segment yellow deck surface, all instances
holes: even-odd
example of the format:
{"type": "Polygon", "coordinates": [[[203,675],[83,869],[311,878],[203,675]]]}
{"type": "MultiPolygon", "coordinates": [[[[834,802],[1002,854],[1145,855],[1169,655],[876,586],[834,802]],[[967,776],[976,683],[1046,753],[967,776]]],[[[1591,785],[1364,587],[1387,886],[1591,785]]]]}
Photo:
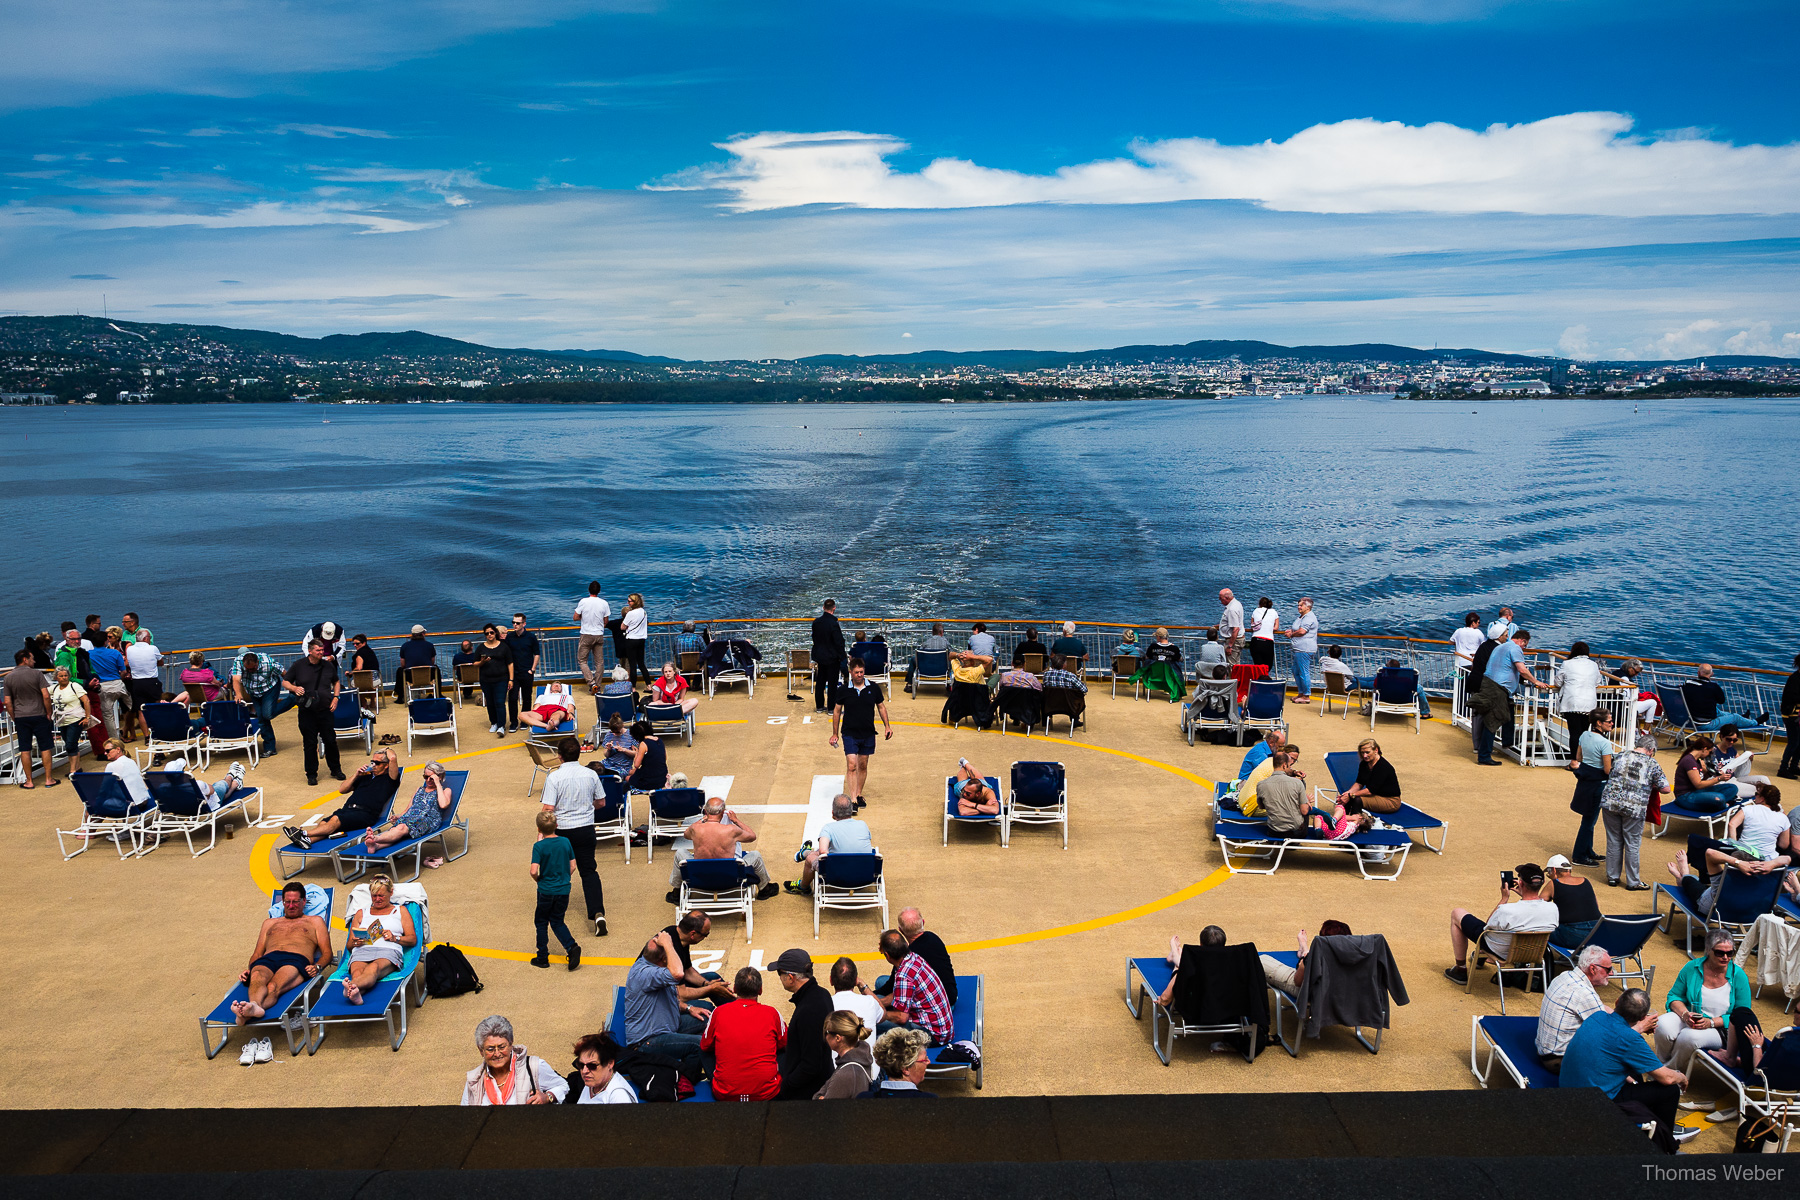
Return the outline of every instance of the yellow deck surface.
{"type": "MultiPolygon", "coordinates": [[[[892,911],[914,904],[951,947],[958,972],[986,975],[986,1095],[1469,1088],[1470,1016],[1499,1012],[1498,991],[1482,971],[1472,996],[1445,979],[1450,908],[1491,909],[1501,868],[1568,852],[1577,820],[1568,808],[1573,778],[1564,770],[1475,767],[1467,736],[1440,719],[1422,728],[1385,716],[1376,731],[1411,803],[1451,823],[1445,856],[1414,848],[1398,883],[1364,881],[1347,855],[1293,854],[1275,877],[1228,875],[1210,827],[1209,780],[1235,777],[1242,750],[1184,743],[1176,705],[1109,696],[1094,686],[1087,729],[1072,739],[942,728],[938,695],[890,700],[897,733],[875,755],[864,814],[884,855],[892,911]],[[1335,1028],[1291,1058],[1276,1046],[1250,1064],[1187,1038],[1165,1068],[1123,1003],[1126,958],[1163,953],[1173,932],[1193,941],[1208,922],[1264,949],[1285,950],[1328,917],[1388,937],[1410,992],[1376,1057],[1335,1028]],[[1068,765],[1073,820],[1067,851],[1051,829],[1018,828],[1005,850],[991,828],[956,828],[941,846],[942,781],[961,755],[1001,778],[1015,759],[1056,759],[1068,765]]],[[[649,935],[671,920],[666,846],[651,865],[638,847],[628,867],[616,840],[599,850],[612,936],[598,940],[579,927],[579,880],[570,920],[589,960],[577,973],[530,968],[534,890],[527,871],[538,797],[525,798],[531,765],[519,734],[496,739],[478,705],[460,706],[460,755],[443,738],[419,743],[402,783],[400,808],[416,787],[418,767],[435,755],[472,774],[461,808],[473,826],[469,855],[425,874],[434,937],[466,948],[486,990],[416,1009],[402,1050],[389,1051],[382,1025],[335,1030],[316,1055],[289,1058],[278,1030],[274,1063],[241,1068],[237,1040],[211,1062],[202,1056],[197,1024],[244,970],[273,885],[274,828],[244,830],[196,860],[179,840],[124,863],[105,842],[65,864],[51,830],[79,819],[72,787],[7,791],[0,819],[4,847],[1,1019],[17,1061],[0,1086],[3,1107],[454,1104],[474,1056],[472,1029],[489,1012],[508,1015],[524,1044],[562,1068],[573,1038],[601,1027],[626,964],[649,935]]],[[[702,702],[694,747],[670,742],[669,767],[690,777],[730,775],[732,805],[806,805],[816,775],[841,774],[844,764],[806,702],[787,701],[779,677],[702,702]]],[[[815,942],[809,901],[784,895],[758,904],[753,945],[736,919],[720,919],[701,951],[723,952],[722,972],[802,946],[825,968],[840,952],[860,956],[869,979],[877,972],[875,913],[829,913],[815,942]]],[[[307,788],[291,713],[278,721],[282,751],[251,774],[273,817],[335,806],[331,787],[307,788]]],[[[1311,781],[1330,783],[1321,756],[1368,735],[1368,718],[1323,716],[1316,705],[1287,710],[1311,781]]],[[[747,814],[776,879],[793,878],[801,814],[747,814]]],[[[1679,943],[1657,934],[1646,958],[1658,966],[1657,1006],[1684,960],[1679,943]]],[[[1683,837],[1644,838],[1644,879],[1660,882],[1683,837]]],[[[1604,912],[1648,911],[1651,893],[1608,889],[1593,868],[1604,912]]],[[[1788,1023],[1773,992],[1756,1006],[1771,1031],[1788,1023]]],[[[383,706],[376,733],[405,732],[403,709],[383,706]]],[[[1693,1149],[1728,1149],[1725,1126],[1704,1133],[1693,1149]]],[[[1535,1014],[1538,997],[1512,991],[1509,1012],[1535,1014]]],[[[300,878],[330,885],[330,864],[318,863],[300,878]]],[[[934,1084],[942,1094],[976,1094],[969,1083],[934,1084]]],[[[763,998],[788,1010],[773,974],[763,998]]],[[[218,778],[233,756],[215,759],[207,778],[218,778]]],[[[346,770],[365,761],[345,743],[346,770]]]]}

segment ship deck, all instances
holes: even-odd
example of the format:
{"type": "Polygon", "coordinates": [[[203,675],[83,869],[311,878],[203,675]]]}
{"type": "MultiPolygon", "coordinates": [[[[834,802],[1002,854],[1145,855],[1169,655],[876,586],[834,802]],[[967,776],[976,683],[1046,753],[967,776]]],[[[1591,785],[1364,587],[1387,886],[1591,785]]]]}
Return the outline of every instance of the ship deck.
{"type": "MultiPolygon", "coordinates": [[[[1476,1087],[1468,1066],[1471,1016],[1500,1013],[1499,992],[1482,971],[1472,996],[1445,979],[1450,908],[1489,910],[1502,868],[1568,851],[1575,823],[1566,771],[1473,765],[1467,736],[1440,718],[1422,726],[1383,716],[1376,731],[1410,802],[1449,823],[1446,854],[1413,849],[1398,882],[1366,882],[1346,855],[1292,854],[1275,876],[1231,874],[1211,833],[1210,781],[1235,777],[1241,749],[1184,742],[1174,704],[1112,696],[1094,684],[1084,731],[1028,736],[942,727],[936,694],[890,699],[896,734],[874,755],[864,815],[884,856],[891,913],[915,905],[949,945],[959,973],[985,976],[985,1089],[946,1080],[929,1085],[944,1095],[1379,1091],[1476,1087]],[[1134,1021],[1124,1003],[1127,958],[1163,954],[1173,933],[1192,941],[1209,922],[1265,950],[1285,950],[1328,917],[1388,937],[1410,995],[1373,1057],[1340,1028],[1305,1043],[1297,1060],[1273,1046],[1251,1064],[1195,1038],[1177,1040],[1171,1067],[1152,1054],[1149,1016],[1134,1021]],[[1067,765],[1072,816],[1068,849],[1053,829],[1016,828],[1006,849],[990,827],[942,829],[943,781],[961,756],[1002,779],[1013,760],[1050,759],[1067,765]]],[[[266,819],[195,860],[178,839],[143,857],[121,862],[107,842],[66,863],[53,853],[55,826],[72,826],[79,810],[71,787],[11,791],[0,813],[0,841],[11,853],[0,887],[8,918],[0,940],[7,981],[0,1007],[16,1063],[0,1085],[0,1108],[454,1104],[473,1055],[474,1023],[491,1012],[509,1016],[522,1043],[560,1066],[574,1037],[601,1028],[628,963],[650,933],[670,922],[667,845],[625,861],[617,840],[599,850],[612,936],[599,940],[570,920],[587,957],[579,972],[531,968],[533,887],[526,873],[538,805],[522,735],[495,738],[477,704],[458,707],[462,746],[423,740],[407,763],[402,800],[432,756],[471,773],[461,810],[473,827],[470,853],[424,875],[434,939],[462,946],[486,987],[480,994],[431,1001],[412,1013],[404,1047],[393,1053],[379,1024],[335,1030],[315,1056],[289,1057],[276,1030],[274,1063],[242,1069],[236,1040],[214,1060],[202,1056],[196,1026],[243,970],[278,875],[272,861],[280,823],[333,807],[334,789],[306,786],[291,712],[277,721],[282,750],[249,775],[264,790],[266,819]]],[[[755,829],[775,879],[789,878],[816,778],[843,773],[826,726],[770,676],[751,699],[740,690],[701,701],[693,747],[669,741],[668,764],[691,780],[730,775],[729,801],[755,829]]],[[[801,946],[826,970],[837,954],[857,956],[867,978],[878,972],[876,913],[828,913],[815,941],[810,902],[786,894],[757,904],[753,942],[738,919],[720,918],[699,951],[723,974],[801,946]]],[[[1330,781],[1321,756],[1369,735],[1368,717],[1323,715],[1316,704],[1287,710],[1311,782],[1330,781]]],[[[1645,955],[1658,969],[1657,1004],[1685,959],[1678,940],[1658,933],[1645,955]]],[[[1652,893],[1614,891],[1590,868],[1606,912],[1648,911],[1652,893]]],[[[1644,838],[1644,879],[1658,881],[1683,838],[1644,838]]],[[[405,735],[404,709],[384,702],[375,731],[405,735]]],[[[1708,1128],[1689,1149],[1728,1150],[1730,1124],[1708,1128]]],[[[1788,1024],[1774,991],[1755,1004],[1768,1029],[1788,1024]]],[[[1511,990],[1508,1012],[1534,1015],[1538,997],[1511,990]]],[[[331,885],[331,866],[319,862],[299,878],[331,885]]],[[[787,1007],[772,977],[763,1000],[787,1007]]],[[[234,757],[216,758],[206,775],[216,779],[234,757]]]]}

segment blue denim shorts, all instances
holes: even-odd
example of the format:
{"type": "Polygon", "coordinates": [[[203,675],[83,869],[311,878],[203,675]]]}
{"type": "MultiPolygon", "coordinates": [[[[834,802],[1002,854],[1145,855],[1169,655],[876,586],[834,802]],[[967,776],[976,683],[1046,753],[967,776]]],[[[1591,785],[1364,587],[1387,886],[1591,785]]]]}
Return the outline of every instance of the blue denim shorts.
{"type": "Polygon", "coordinates": [[[845,756],[853,755],[866,757],[872,755],[876,749],[877,738],[874,734],[867,737],[856,737],[845,734],[842,739],[845,756]]]}

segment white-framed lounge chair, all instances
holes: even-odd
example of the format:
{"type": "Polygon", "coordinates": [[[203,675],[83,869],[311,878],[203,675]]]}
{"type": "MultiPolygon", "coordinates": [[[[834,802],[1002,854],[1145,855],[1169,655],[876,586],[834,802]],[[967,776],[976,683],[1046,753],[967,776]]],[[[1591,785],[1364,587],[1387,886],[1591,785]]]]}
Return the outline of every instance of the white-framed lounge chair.
{"type": "Polygon", "coordinates": [[[203,720],[206,728],[207,764],[213,756],[241,751],[249,757],[249,770],[256,770],[260,760],[261,722],[251,707],[235,700],[222,700],[208,703],[205,707],[203,720]]]}
{"type": "MultiPolygon", "coordinates": [[[[364,835],[361,830],[313,841],[304,849],[287,841],[277,842],[276,859],[284,881],[291,880],[315,860],[335,862],[336,852],[354,842],[360,842],[364,835]],[[290,867],[290,859],[296,864],[290,867]]],[[[371,825],[379,825],[391,818],[393,806],[398,797],[397,793],[390,797],[373,819],[371,825]]],[[[326,815],[322,809],[317,815],[318,820],[326,815]]]]}
{"type": "Polygon", "coordinates": [[[745,921],[745,935],[747,940],[753,937],[755,894],[757,890],[756,875],[743,861],[735,857],[723,858],[689,858],[682,861],[679,868],[680,883],[676,917],[677,922],[689,912],[702,912],[715,919],[721,916],[742,915],[745,921]]]}
{"type": "Polygon", "coordinates": [[[71,773],[68,778],[83,806],[83,817],[75,829],[55,829],[62,858],[67,861],[84,852],[95,839],[104,838],[112,840],[122,860],[154,850],[160,839],[153,840],[153,823],[157,813],[154,798],[134,804],[122,778],[103,771],[71,773]],[[64,838],[74,839],[74,849],[70,849],[64,838]]]}
{"type": "Polygon", "coordinates": [[[1422,724],[1418,702],[1419,680],[1417,670],[1410,668],[1384,668],[1376,674],[1368,705],[1372,732],[1379,715],[1393,715],[1411,719],[1415,722],[1415,733],[1421,732],[1422,724]]]}
{"type": "Polygon", "coordinates": [[[339,845],[331,856],[339,882],[347,882],[361,876],[370,866],[399,861],[408,852],[414,856],[414,870],[404,880],[400,880],[398,869],[392,872],[398,882],[410,882],[417,879],[422,871],[425,845],[437,842],[447,862],[462,858],[469,850],[470,832],[468,819],[460,814],[460,805],[469,777],[468,770],[453,770],[445,772],[445,782],[452,795],[450,807],[444,813],[441,825],[433,832],[369,850],[360,835],[339,845]],[[453,855],[448,848],[448,838],[453,831],[461,834],[461,848],[453,855]],[[346,873],[346,867],[356,866],[354,871],[346,873]]]}
{"type": "Polygon", "coordinates": [[[757,674],[759,653],[751,643],[743,639],[718,639],[709,643],[705,670],[707,695],[713,697],[718,686],[740,683],[746,684],[750,696],[754,697],[757,674]]]}
{"type": "MultiPolygon", "coordinates": [[[[1447,822],[1404,802],[1394,813],[1372,813],[1384,827],[1403,831],[1410,835],[1417,834],[1423,847],[1441,855],[1447,842],[1447,822]],[[1435,846],[1430,841],[1430,834],[1435,831],[1440,839],[1435,846]]],[[[1329,810],[1336,796],[1355,784],[1360,761],[1355,751],[1326,752],[1324,759],[1336,790],[1329,796],[1322,795],[1322,789],[1315,789],[1315,804],[1329,810]]]]}
{"type": "Polygon", "coordinates": [[[1228,868],[1232,873],[1271,875],[1277,872],[1288,852],[1316,851],[1352,856],[1363,878],[1374,881],[1396,881],[1400,876],[1413,841],[1401,830],[1372,830],[1339,840],[1276,834],[1263,821],[1239,818],[1215,820],[1215,836],[1219,842],[1228,868]]]}
{"type": "Polygon", "coordinates": [[[693,744],[695,728],[693,712],[684,712],[680,704],[661,704],[651,703],[644,708],[643,718],[651,727],[651,732],[658,737],[681,737],[689,747],[693,744]]]}
{"type": "MultiPolygon", "coordinates": [[[[295,1057],[306,1043],[305,1016],[312,998],[324,981],[322,976],[304,980],[278,997],[272,1004],[265,1007],[265,1016],[239,1025],[231,1005],[250,999],[246,983],[238,982],[211,1012],[199,1018],[203,1048],[208,1059],[215,1058],[228,1042],[234,1031],[280,1026],[285,1034],[290,1055],[295,1057]]],[[[308,913],[317,907],[326,924],[329,937],[333,888],[308,885],[308,913]],[[314,897],[323,895],[322,905],[314,905],[314,897]]],[[[278,888],[271,896],[272,915],[278,915],[282,892],[278,888]]]]}
{"type": "Polygon", "coordinates": [[[1667,896],[1671,905],[1661,929],[1672,934],[1673,920],[1677,915],[1684,919],[1684,951],[1689,959],[1694,956],[1692,937],[1697,923],[1702,932],[1714,928],[1726,930],[1741,940],[1760,916],[1776,911],[1777,900],[1782,897],[1781,884],[1785,873],[1780,871],[1751,875],[1727,869],[1722,875],[1710,913],[1702,913],[1690,903],[1679,889],[1667,884],[1659,884],[1652,892],[1652,914],[1659,912],[1661,898],[1667,896]]]}
{"type": "Polygon", "coordinates": [[[1228,677],[1224,679],[1201,679],[1196,681],[1193,694],[1183,703],[1181,713],[1181,729],[1191,747],[1203,731],[1214,730],[1232,733],[1242,745],[1242,715],[1237,702],[1236,681],[1228,677]]]}
{"type": "MultiPolygon", "coordinates": [[[[1786,1153],[1794,1132],[1800,1132],[1800,1090],[1774,1088],[1762,1069],[1747,1074],[1706,1052],[1699,1052],[1690,1057],[1690,1083],[1702,1075],[1709,1076],[1733,1095],[1740,1120],[1750,1120],[1764,1114],[1775,1119],[1782,1136],[1774,1148],[1780,1153],[1786,1153]]],[[[1795,1034],[1795,1025],[1775,1032],[1771,1037],[1795,1034]]]]}
{"type": "Polygon", "coordinates": [[[547,747],[554,747],[563,737],[572,736],[579,737],[577,718],[576,698],[573,691],[559,686],[540,691],[533,697],[533,708],[554,704],[564,707],[569,715],[554,728],[539,728],[527,725],[528,741],[536,742],[547,747]]]}
{"type": "Polygon", "coordinates": [[[595,834],[596,842],[616,837],[622,841],[626,864],[630,864],[632,844],[632,808],[629,791],[624,781],[613,775],[602,773],[600,779],[605,799],[603,804],[596,808],[595,834]]]}
{"type": "MultiPolygon", "coordinates": [[[[1329,996],[1314,996],[1312,987],[1302,987],[1298,996],[1292,996],[1270,983],[1272,1034],[1291,1057],[1298,1057],[1313,1005],[1318,1002],[1322,1014],[1334,1010],[1329,996]],[[1296,1024],[1291,1041],[1286,1033],[1284,1014],[1292,1011],[1296,1024]]],[[[1387,955],[1378,952],[1363,961],[1364,976],[1351,975],[1340,982],[1351,994],[1365,994],[1372,988],[1381,999],[1382,1009],[1381,1023],[1373,1026],[1374,1040],[1370,1042],[1362,1026],[1349,1027],[1357,1042],[1371,1054],[1378,1054],[1385,1030],[1389,1009],[1390,984],[1382,967],[1387,955]]],[[[1298,951],[1265,952],[1261,956],[1272,959],[1294,971],[1299,967],[1298,951]]],[[[1364,935],[1377,940],[1384,949],[1387,943],[1383,934],[1364,935]]],[[[1314,1037],[1322,1033],[1323,1026],[1332,1023],[1322,1019],[1314,1037]]],[[[1315,938],[1312,944],[1316,947],[1324,938],[1315,938]]],[[[1329,986],[1334,982],[1328,977],[1323,986],[1329,986]]]]}
{"type": "Polygon", "coordinates": [[[1598,946],[1608,951],[1615,963],[1607,981],[1623,988],[1634,982],[1649,992],[1654,992],[1655,964],[1645,966],[1642,957],[1643,949],[1663,919],[1655,912],[1647,914],[1602,915],[1599,923],[1580,946],[1569,949],[1548,943],[1546,953],[1565,965],[1565,969],[1575,969],[1580,951],[1589,946],[1598,946]]]}
{"type": "Polygon", "coordinates": [[[1152,1014],[1152,1048],[1165,1067],[1171,1065],[1174,1038],[1179,1037],[1204,1036],[1216,1039],[1235,1034],[1246,1041],[1245,1061],[1253,1061],[1257,1055],[1258,1030],[1247,1013],[1236,1022],[1204,1025],[1190,1023],[1175,1010],[1172,1002],[1166,1007],[1159,998],[1168,988],[1177,971],[1163,956],[1127,959],[1125,1004],[1134,1019],[1141,1019],[1142,1010],[1147,1002],[1152,1014]],[[1138,986],[1134,997],[1132,978],[1135,973],[1138,979],[1138,986]]]}
{"type": "Polygon", "coordinates": [[[407,753],[412,756],[414,738],[447,735],[452,736],[453,748],[460,750],[455,709],[448,698],[438,697],[408,701],[407,753]]]}
{"type": "Polygon", "coordinates": [[[1475,1014],[1471,1021],[1470,1070],[1483,1088],[1491,1087],[1496,1064],[1522,1089],[1547,1089],[1559,1087],[1559,1076],[1541,1065],[1535,1043],[1538,1020],[1537,1016],[1486,1016],[1475,1014]],[[1486,1048],[1485,1060],[1480,1053],[1484,1044],[1486,1048]]]}
{"type": "Polygon", "coordinates": [[[854,911],[879,910],[882,930],[888,928],[888,910],[882,857],[876,847],[869,853],[831,853],[820,856],[813,884],[813,912],[815,940],[820,937],[820,914],[826,910],[854,911]]]}
{"type": "Polygon", "coordinates": [[[185,838],[192,857],[198,857],[216,846],[218,822],[235,812],[243,817],[247,827],[262,816],[261,789],[240,787],[216,807],[209,807],[214,801],[213,789],[187,773],[176,771],[145,772],[144,778],[157,809],[150,831],[158,838],[180,835],[185,838]],[[206,832],[206,844],[196,850],[194,834],[206,832]],[[249,804],[254,800],[257,812],[255,819],[249,816],[249,804]]]}
{"type": "Polygon", "coordinates": [[[655,842],[659,837],[671,841],[684,837],[687,823],[701,815],[706,799],[703,789],[695,787],[658,789],[648,793],[649,813],[647,837],[647,861],[653,861],[655,842]]]}
{"type": "Polygon", "coordinates": [[[1002,846],[1009,846],[1013,827],[1017,825],[1061,825],[1063,850],[1068,846],[1069,818],[1066,767],[1060,762],[1018,761],[1011,764],[1009,792],[1002,809],[1002,846]]]}
{"type": "Polygon", "coordinates": [[[1004,845],[1006,829],[1005,820],[1006,794],[1002,791],[998,777],[984,777],[985,784],[992,789],[1000,807],[996,814],[986,815],[962,816],[958,814],[958,792],[963,781],[955,776],[947,776],[946,783],[943,822],[943,845],[948,845],[948,831],[953,823],[966,826],[981,825],[990,825],[996,828],[1004,845]]]}
{"type": "Polygon", "coordinates": [[[143,705],[139,712],[147,731],[145,743],[136,749],[135,757],[143,763],[150,763],[159,755],[178,755],[188,759],[203,770],[207,765],[207,735],[204,721],[190,717],[187,706],[173,702],[159,701],[143,705]]]}
{"type": "Polygon", "coordinates": [[[1722,839],[1727,831],[1731,817],[1741,808],[1742,804],[1734,804],[1716,812],[1693,809],[1672,798],[1660,804],[1660,821],[1649,826],[1652,838],[1659,838],[1668,832],[1673,821],[1684,821],[1703,825],[1709,838],[1722,839]]]}
{"type": "Polygon", "coordinates": [[[940,686],[948,693],[952,679],[948,651],[921,651],[915,652],[912,695],[916,699],[922,686],[929,685],[940,686]]]}
{"type": "Polygon", "coordinates": [[[365,746],[365,753],[372,753],[374,745],[373,725],[374,721],[372,713],[361,706],[361,694],[353,690],[345,690],[341,692],[333,710],[334,735],[339,742],[347,740],[361,740],[365,746]]]}
{"type": "MultiPolygon", "coordinates": [[[[428,997],[424,985],[423,955],[430,938],[429,920],[423,904],[409,901],[401,906],[411,915],[416,936],[414,946],[405,948],[401,966],[378,980],[374,986],[362,993],[361,1004],[351,1004],[344,996],[343,985],[348,976],[350,954],[341,954],[336,969],[315,995],[306,1014],[309,1035],[306,1046],[309,1056],[316,1053],[331,1027],[380,1021],[386,1023],[391,1050],[398,1052],[408,1033],[407,993],[412,991],[414,1008],[422,1006],[428,997]]],[[[354,893],[347,900],[345,923],[353,914],[347,909],[355,902],[354,893]]]]}
{"type": "Polygon", "coordinates": [[[977,1047],[977,1062],[940,1061],[947,1047],[928,1047],[926,1078],[971,1077],[977,1090],[983,1087],[985,1003],[985,976],[959,974],[955,977],[958,991],[956,1000],[952,1007],[952,1042],[967,1041],[977,1047]]]}

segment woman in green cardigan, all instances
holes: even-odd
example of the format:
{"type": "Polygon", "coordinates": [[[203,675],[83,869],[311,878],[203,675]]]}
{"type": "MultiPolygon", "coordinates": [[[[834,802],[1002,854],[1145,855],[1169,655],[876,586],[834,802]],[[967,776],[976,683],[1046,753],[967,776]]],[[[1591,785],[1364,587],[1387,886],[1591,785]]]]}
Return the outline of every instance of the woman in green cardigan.
{"type": "Polygon", "coordinates": [[[1659,1018],[1654,1031],[1655,1048],[1665,1065],[1686,1075],[1693,1052],[1721,1048],[1733,1009],[1752,1007],[1751,992],[1746,973],[1732,961],[1736,942],[1730,933],[1717,929],[1706,935],[1706,954],[1690,961],[1681,969],[1667,995],[1667,1012],[1659,1018]]]}

